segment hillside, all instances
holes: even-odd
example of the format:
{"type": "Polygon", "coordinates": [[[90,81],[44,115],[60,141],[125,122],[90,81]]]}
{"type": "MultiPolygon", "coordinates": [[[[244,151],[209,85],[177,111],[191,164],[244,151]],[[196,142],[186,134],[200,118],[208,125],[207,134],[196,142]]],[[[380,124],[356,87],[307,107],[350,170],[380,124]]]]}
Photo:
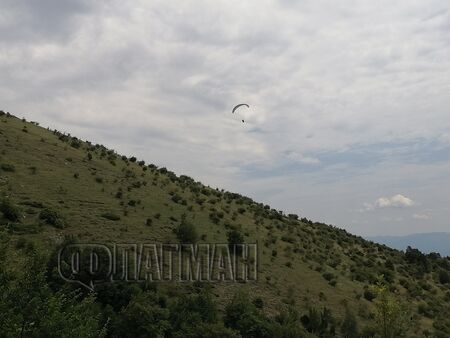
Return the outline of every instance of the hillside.
{"type": "Polygon", "coordinates": [[[450,337],[450,284],[446,279],[450,271],[450,259],[432,255],[424,255],[417,251],[403,252],[370,242],[332,226],[314,222],[296,215],[288,215],[240,195],[209,187],[186,176],[179,176],[164,168],[158,168],[133,157],[120,155],[102,145],[96,145],[3,113],[0,117],[0,196],[3,202],[3,217],[0,228],[8,241],[8,266],[11,271],[26,255],[26,248],[30,247],[50,255],[63,240],[69,236],[82,243],[148,243],[153,242],[174,243],[179,241],[175,231],[183,221],[194,225],[200,243],[228,243],[227,234],[233,230],[241,234],[247,243],[259,243],[259,259],[258,280],[246,283],[215,283],[210,286],[221,312],[239,290],[262,300],[264,314],[272,318],[285,308],[290,307],[302,314],[311,313],[311,309],[329,309],[336,322],[336,336],[340,336],[340,324],[349,310],[356,316],[359,328],[369,336],[376,319],[375,298],[371,287],[382,279],[393,295],[408,305],[410,317],[408,337],[437,336],[450,337]],[[15,220],[7,217],[5,204],[16,210],[21,216],[15,220]],[[42,216],[43,209],[54,214],[53,222],[42,216]]]}

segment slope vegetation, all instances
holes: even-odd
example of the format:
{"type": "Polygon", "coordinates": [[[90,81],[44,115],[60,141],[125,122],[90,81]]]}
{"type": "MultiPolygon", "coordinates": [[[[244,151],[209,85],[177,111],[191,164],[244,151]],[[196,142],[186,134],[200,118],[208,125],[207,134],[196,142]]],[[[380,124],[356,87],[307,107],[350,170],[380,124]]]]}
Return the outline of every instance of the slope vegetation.
{"type": "MultiPolygon", "coordinates": [[[[289,307],[312,318],[311,311],[325,309],[332,314],[336,330],[328,336],[341,336],[341,325],[350,311],[356,317],[361,334],[370,337],[376,330],[377,311],[374,285],[386,285],[392,296],[408,306],[408,336],[450,337],[450,286],[449,282],[450,260],[435,254],[425,255],[414,249],[405,253],[364,240],[335,227],[311,221],[293,214],[287,215],[266,205],[258,203],[247,197],[206,186],[186,176],[179,176],[165,168],[159,168],[133,157],[122,156],[102,145],[93,144],[2,112],[0,112],[0,167],[1,229],[8,240],[8,265],[10,270],[15,270],[13,262],[22,260],[28,250],[38,250],[49,255],[64,239],[72,238],[82,243],[125,243],[178,242],[180,224],[190,224],[199,243],[228,243],[231,233],[249,243],[259,243],[258,280],[245,283],[214,283],[209,286],[221,312],[237,292],[244,292],[264,304],[262,311],[269,318],[273,318],[289,307]]],[[[302,326],[312,332],[307,320],[304,316],[302,326]]]]}

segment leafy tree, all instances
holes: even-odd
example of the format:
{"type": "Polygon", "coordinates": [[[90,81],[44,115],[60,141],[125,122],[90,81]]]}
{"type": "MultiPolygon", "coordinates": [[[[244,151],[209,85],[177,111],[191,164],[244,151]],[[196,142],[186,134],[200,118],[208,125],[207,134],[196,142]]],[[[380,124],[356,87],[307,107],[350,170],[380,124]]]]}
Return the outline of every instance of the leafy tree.
{"type": "Polygon", "coordinates": [[[227,234],[227,237],[230,248],[230,250],[232,250],[236,249],[236,254],[240,255],[242,252],[242,247],[240,246],[236,246],[234,249],[234,245],[244,243],[245,241],[244,237],[240,231],[233,229],[234,230],[230,230],[227,234]]]}
{"type": "Polygon", "coordinates": [[[183,216],[181,222],[177,228],[176,231],[177,238],[179,239],[181,243],[187,243],[191,244],[196,243],[198,239],[198,235],[196,229],[194,225],[186,221],[185,216],[183,216]]]}
{"type": "MultiPolygon", "coordinates": [[[[0,267],[0,291],[2,295],[0,299],[0,324],[2,337],[47,337],[51,338],[64,337],[105,337],[105,331],[99,324],[100,313],[94,303],[94,298],[90,296],[82,300],[75,294],[65,294],[61,292],[52,293],[45,280],[46,267],[44,258],[34,252],[26,261],[23,267],[24,271],[18,278],[7,273],[4,269],[0,267]]],[[[4,266],[2,261],[0,266],[4,266]]]]}
{"type": "Polygon", "coordinates": [[[307,330],[307,331],[320,336],[321,337],[334,337],[336,329],[335,326],[335,322],[330,310],[325,308],[320,312],[314,308],[310,308],[309,314],[301,317],[301,321],[303,325],[307,330]]]}
{"type": "Polygon", "coordinates": [[[355,316],[347,307],[345,317],[341,325],[341,331],[343,338],[355,338],[359,337],[358,330],[358,324],[355,316]]]}
{"type": "Polygon", "coordinates": [[[136,338],[157,338],[164,337],[171,327],[169,320],[169,309],[161,305],[158,295],[152,292],[142,292],[134,295],[130,302],[120,313],[114,320],[112,324],[111,336],[125,338],[129,337],[136,338]]]}
{"type": "Polygon", "coordinates": [[[450,273],[448,271],[442,270],[439,273],[439,280],[441,284],[446,284],[450,283],[450,273]]]}
{"type": "Polygon", "coordinates": [[[190,295],[183,295],[174,302],[170,307],[170,320],[173,331],[177,332],[176,336],[188,336],[197,337],[199,332],[200,332],[199,327],[205,324],[213,324],[218,322],[218,311],[214,302],[210,294],[206,291],[203,291],[198,294],[190,295]]]}
{"type": "Polygon", "coordinates": [[[390,292],[387,286],[379,282],[374,289],[377,296],[375,301],[377,330],[378,337],[385,338],[397,338],[406,337],[408,329],[407,327],[408,323],[408,310],[405,304],[396,299],[390,292]]]}
{"type": "Polygon", "coordinates": [[[228,327],[238,331],[244,337],[259,338],[272,337],[270,323],[249,299],[247,295],[242,293],[237,293],[232,299],[230,303],[226,306],[225,311],[224,323],[228,327]]]}
{"type": "Polygon", "coordinates": [[[271,332],[273,337],[293,338],[297,338],[316,337],[306,332],[301,323],[301,320],[298,312],[293,308],[289,307],[276,316],[273,324],[272,325],[271,332]]]}

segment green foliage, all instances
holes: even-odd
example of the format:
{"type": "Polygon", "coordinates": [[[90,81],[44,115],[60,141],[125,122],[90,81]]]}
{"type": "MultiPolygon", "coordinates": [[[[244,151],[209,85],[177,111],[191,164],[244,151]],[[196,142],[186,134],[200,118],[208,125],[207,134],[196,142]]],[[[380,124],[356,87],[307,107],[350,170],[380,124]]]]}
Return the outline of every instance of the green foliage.
{"type": "Polygon", "coordinates": [[[112,324],[113,337],[134,338],[142,337],[157,338],[164,337],[165,333],[169,331],[170,327],[169,317],[170,313],[169,309],[161,305],[160,300],[156,294],[149,292],[144,292],[133,296],[130,302],[120,313],[112,324]]]}
{"type": "Polygon", "coordinates": [[[99,320],[100,314],[92,297],[81,299],[75,294],[66,295],[62,293],[52,293],[45,280],[45,260],[40,256],[34,253],[24,262],[22,275],[18,279],[14,279],[10,274],[0,267],[0,312],[1,337],[47,337],[51,338],[68,337],[104,337],[106,332],[101,326],[99,320]]]}
{"type": "Polygon", "coordinates": [[[400,301],[390,293],[388,288],[380,282],[374,289],[377,296],[375,303],[376,311],[377,332],[379,337],[384,338],[396,338],[407,337],[409,318],[409,312],[406,304],[400,301]]]}
{"type": "Polygon", "coordinates": [[[231,244],[240,244],[245,242],[245,241],[244,237],[240,231],[233,229],[234,230],[230,230],[227,234],[228,243],[231,244]]]}
{"type": "Polygon", "coordinates": [[[235,229],[234,229],[227,232],[227,236],[228,242],[230,249],[238,255],[241,255],[243,250],[242,246],[236,246],[236,244],[241,244],[245,242],[244,236],[243,236],[241,232],[235,229]]]}
{"type": "Polygon", "coordinates": [[[0,203],[0,211],[1,213],[2,211],[3,217],[12,222],[19,222],[21,217],[21,214],[20,209],[11,202],[10,199],[3,199],[0,203]]]}
{"type": "Polygon", "coordinates": [[[341,325],[341,333],[343,337],[344,338],[357,338],[359,337],[358,328],[358,323],[356,318],[354,314],[347,307],[344,319],[341,325]]]}
{"type": "Polygon", "coordinates": [[[177,236],[177,237],[181,243],[187,243],[192,244],[197,242],[198,238],[198,234],[196,229],[194,225],[193,224],[186,221],[185,217],[183,217],[180,224],[178,226],[175,231],[177,236]]]}
{"type": "Polygon", "coordinates": [[[446,284],[450,283],[450,273],[448,271],[442,270],[439,273],[439,282],[442,284],[446,284]]]}
{"type": "Polygon", "coordinates": [[[15,172],[15,166],[11,164],[8,164],[4,163],[0,165],[0,169],[6,172],[15,172]]]}
{"type": "Polygon", "coordinates": [[[266,338],[272,337],[270,324],[263,315],[250,300],[246,294],[238,293],[233,298],[230,303],[226,306],[225,311],[224,322],[226,326],[238,331],[244,337],[255,337],[266,338]]]}
{"type": "Polygon", "coordinates": [[[321,312],[314,308],[310,308],[308,315],[301,316],[301,322],[308,332],[315,334],[321,337],[334,337],[336,329],[335,325],[335,321],[329,309],[324,308],[321,312]]]}
{"type": "Polygon", "coordinates": [[[65,226],[65,222],[58,212],[48,208],[46,208],[41,211],[39,215],[39,219],[43,220],[45,223],[53,226],[57,228],[62,228],[65,226]]]}
{"type": "Polygon", "coordinates": [[[366,289],[364,292],[364,298],[369,301],[371,301],[376,298],[376,295],[374,291],[370,289],[366,289]]]}

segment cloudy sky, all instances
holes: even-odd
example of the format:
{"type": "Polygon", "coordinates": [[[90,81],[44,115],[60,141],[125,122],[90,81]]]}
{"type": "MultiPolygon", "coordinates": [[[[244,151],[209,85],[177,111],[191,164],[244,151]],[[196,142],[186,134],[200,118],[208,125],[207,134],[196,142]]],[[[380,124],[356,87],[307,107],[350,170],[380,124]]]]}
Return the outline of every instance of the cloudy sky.
{"type": "Polygon", "coordinates": [[[353,1],[288,0],[220,1],[192,0],[164,1],[0,0],[0,89],[1,109],[98,143],[192,177],[210,185],[242,193],[276,208],[339,226],[360,235],[402,234],[450,230],[450,4],[447,0],[353,1]],[[233,105],[247,102],[251,108],[242,107],[235,117],[231,112],[233,105]]]}

